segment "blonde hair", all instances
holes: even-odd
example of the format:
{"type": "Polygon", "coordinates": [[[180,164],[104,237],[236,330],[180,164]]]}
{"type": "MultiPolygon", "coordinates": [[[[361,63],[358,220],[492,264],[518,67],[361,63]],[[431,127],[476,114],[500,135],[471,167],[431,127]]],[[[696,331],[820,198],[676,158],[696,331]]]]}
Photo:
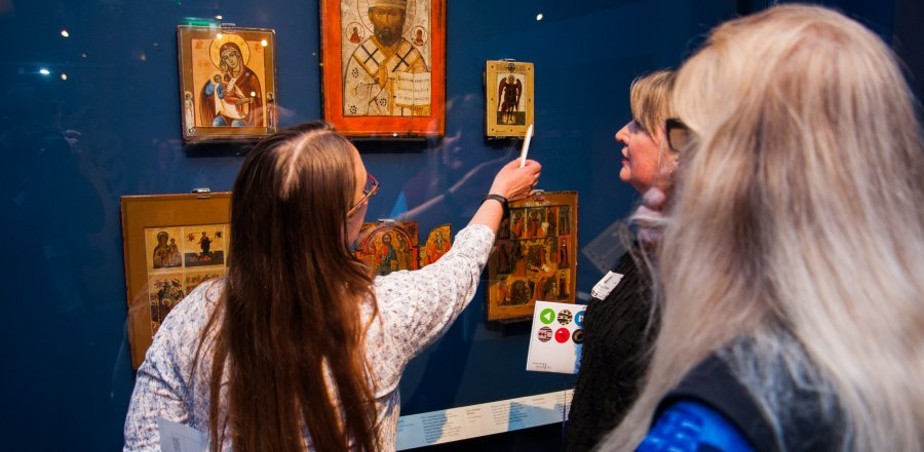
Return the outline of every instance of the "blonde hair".
{"type": "Polygon", "coordinates": [[[649,72],[634,79],[630,86],[630,108],[633,121],[649,135],[658,146],[658,166],[663,174],[659,175],[659,181],[663,183],[662,189],[669,191],[671,183],[672,172],[676,163],[676,152],[669,148],[666,137],[665,124],[666,119],[676,117],[671,97],[676,75],[676,71],[664,69],[649,72]]]}
{"type": "Polygon", "coordinates": [[[910,92],[893,54],[874,34],[841,14],[820,7],[784,5],[723,24],[713,31],[705,47],[681,67],[676,80],[674,106],[699,139],[681,166],[673,208],[659,250],[662,324],[645,390],[625,421],[603,444],[604,449],[633,449],[648,429],[657,402],[705,357],[718,351],[757,402],[785,450],[783,426],[792,415],[792,385],[779,384],[785,379],[805,384],[818,395],[823,414],[835,407],[843,417],[842,450],[918,450],[924,442],[924,346],[924,152],[910,92]]]}
{"type": "Polygon", "coordinates": [[[672,105],[671,96],[676,73],[671,70],[656,70],[635,78],[630,86],[630,107],[633,119],[642,128],[649,133],[657,143],[661,144],[666,119],[675,116],[672,105]]]}

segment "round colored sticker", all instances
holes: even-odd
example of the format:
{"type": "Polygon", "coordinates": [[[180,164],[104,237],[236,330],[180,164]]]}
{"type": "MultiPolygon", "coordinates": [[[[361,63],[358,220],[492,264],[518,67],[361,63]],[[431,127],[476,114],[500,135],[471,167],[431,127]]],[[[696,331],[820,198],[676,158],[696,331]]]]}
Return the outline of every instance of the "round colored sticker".
{"type": "Polygon", "coordinates": [[[550,324],[554,321],[555,317],[555,311],[550,308],[545,308],[540,313],[540,321],[544,324],[550,324]]]}
{"type": "Polygon", "coordinates": [[[575,322],[577,326],[583,328],[584,317],[585,311],[583,310],[578,312],[575,315],[575,322]]]}
{"type": "Polygon", "coordinates": [[[564,343],[568,341],[570,337],[570,331],[566,328],[559,328],[555,333],[555,337],[556,341],[560,343],[564,343]]]}
{"type": "Polygon", "coordinates": [[[566,325],[571,322],[573,317],[571,311],[566,309],[562,309],[559,313],[557,318],[559,323],[562,325],[566,325]]]}
{"type": "Polygon", "coordinates": [[[553,334],[552,329],[546,326],[539,328],[538,335],[538,339],[542,342],[548,342],[552,338],[553,334]]]}
{"type": "Polygon", "coordinates": [[[582,344],[583,342],[583,338],[584,334],[583,329],[576,329],[572,334],[572,341],[576,344],[582,344]]]}

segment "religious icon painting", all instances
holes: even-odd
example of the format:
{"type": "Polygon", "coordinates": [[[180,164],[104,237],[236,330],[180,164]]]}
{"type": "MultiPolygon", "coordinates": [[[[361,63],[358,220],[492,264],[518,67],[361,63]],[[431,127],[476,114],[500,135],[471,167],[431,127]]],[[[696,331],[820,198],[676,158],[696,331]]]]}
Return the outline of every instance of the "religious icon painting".
{"type": "Polygon", "coordinates": [[[446,0],[320,0],[323,76],[324,118],[343,134],[350,137],[405,138],[441,136],[445,133],[445,20],[446,0]]]}
{"type": "Polygon", "coordinates": [[[133,368],[141,364],[154,335],[167,315],[182,299],[203,282],[224,276],[227,269],[227,254],[230,244],[229,207],[230,193],[122,196],[122,226],[128,300],[128,329],[133,368]]]}
{"type": "Polygon", "coordinates": [[[217,224],[219,225],[206,225],[200,226],[184,227],[184,250],[183,254],[186,267],[196,267],[222,265],[225,263],[224,241],[226,234],[227,225],[217,224]]]}
{"type": "Polygon", "coordinates": [[[191,26],[182,25],[177,27],[180,82],[181,116],[183,139],[187,142],[220,139],[259,139],[278,130],[278,118],[275,69],[275,31],[271,29],[191,26]]]}
{"type": "Polygon", "coordinates": [[[419,267],[422,268],[436,261],[449,250],[450,246],[451,230],[450,225],[443,225],[437,227],[430,231],[426,242],[419,252],[419,267]]]}
{"type": "Polygon", "coordinates": [[[177,227],[167,227],[165,228],[150,228],[145,230],[147,249],[151,250],[150,257],[147,261],[149,271],[156,270],[180,267],[182,266],[182,255],[179,246],[182,242],[181,233],[181,229],[177,227]]]}
{"type": "Polygon", "coordinates": [[[185,297],[186,293],[183,286],[183,277],[182,273],[165,273],[152,275],[148,282],[148,293],[151,309],[151,333],[153,337],[163,321],[175,305],[185,297]]]}
{"type": "Polygon", "coordinates": [[[355,253],[358,258],[372,268],[377,275],[386,275],[397,270],[416,270],[434,262],[450,248],[450,225],[439,226],[430,232],[426,244],[422,247],[418,245],[418,226],[416,222],[409,221],[382,220],[378,222],[364,223],[360,230],[355,253]]]}
{"type": "Polygon", "coordinates": [[[419,268],[418,261],[418,234],[417,223],[412,221],[381,221],[377,222],[364,223],[361,228],[356,248],[356,256],[374,270],[377,275],[385,275],[398,270],[413,270],[419,268]]]}
{"type": "Polygon", "coordinates": [[[488,263],[489,282],[487,318],[496,321],[518,321],[531,319],[536,300],[569,303],[575,303],[576,285],[577,193],[572,191],[554,192],[538,191],[526,199],[510,203],[510,215],[502,224],[488,263]]]}
{"type": "Polygon", "coordinates": [[[486,133],[489,138],[525,137],[529,125],[534,124],[534,65],[530,63],[501,60],[499,61],[486,61],[485,85],[486,93],[486,133]]]}
{"type": "Polygon", "coordinates": [[[148,293],[151,309],[151,321],[150,326],[152,337],[171,309],[197,286],[206,280],[224,275],[226,267],[226,258],[225,254],[228,224],[212,224],[210,225],[188,225],[172,227],[149,227],[144,229],[146,250],[148,293]]]}
{"type": "Polygon", "coordinates": [[[197,271],[190,270],[185,273],[184,289],[187,295],[202,283],[211,279],[219,278],[225,274],[225,267],[220,267],[204,270],[195,270],[197,271]]]}

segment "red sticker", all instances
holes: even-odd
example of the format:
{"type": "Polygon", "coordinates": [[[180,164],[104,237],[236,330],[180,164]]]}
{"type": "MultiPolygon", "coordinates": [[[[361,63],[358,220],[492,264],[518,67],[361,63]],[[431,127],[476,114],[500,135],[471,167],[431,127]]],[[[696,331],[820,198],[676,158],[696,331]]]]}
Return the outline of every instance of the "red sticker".
{"type": "Polygon", "coordinates": [[[555,337],[556,341],[560,343],[564,343],[568,341],[570,337],[570,331],[566,328],[559,328],[555,333],[555,337]]]}

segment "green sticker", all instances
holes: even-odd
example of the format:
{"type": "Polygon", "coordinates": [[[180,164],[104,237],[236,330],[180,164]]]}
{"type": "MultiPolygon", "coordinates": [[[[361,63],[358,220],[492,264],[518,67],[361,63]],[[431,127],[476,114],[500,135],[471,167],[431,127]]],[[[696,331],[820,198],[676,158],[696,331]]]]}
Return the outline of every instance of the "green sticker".
{"type": "Polygon", "coordinates": [[[541,322],[545,324],[551,324],[555,320],[556,316],[554,309],[547,308],[542,310],[539,317],[541,322]]]}

